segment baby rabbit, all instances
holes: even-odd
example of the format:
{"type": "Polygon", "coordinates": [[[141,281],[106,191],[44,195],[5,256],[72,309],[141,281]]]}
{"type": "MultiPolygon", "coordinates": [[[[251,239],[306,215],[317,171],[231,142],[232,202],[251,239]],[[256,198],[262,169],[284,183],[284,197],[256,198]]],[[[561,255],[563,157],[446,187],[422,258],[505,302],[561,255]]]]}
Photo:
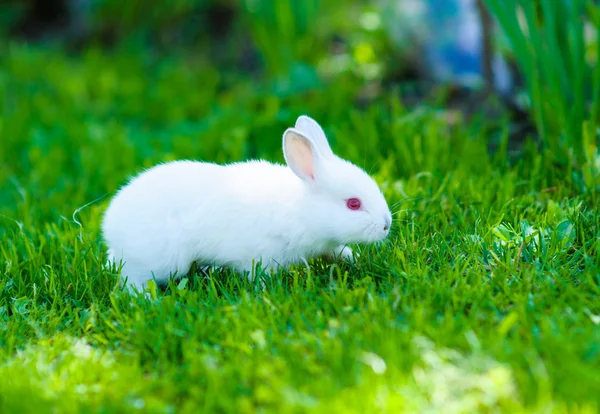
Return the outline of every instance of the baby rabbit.
{"type": "Polygon", "coordinates": [[[252,271],[254,263],[261,262],[265,270],[304,262],[310,258],[320,256],[352,258],[352,251],[345,246],[349,243],[372,243],[383,239],[389,234],[392,218],[386,202],[376,183],[362,169],[334,155],[320,125],[308,116],[299,116],[294,128],[287,129],[283,135],[283,152],[287,166],[261,161],[251,161],[222,165],[192,161],[178,161],[161,164],[144,171],[119,190],[105,212],[102,228],[110,262],[123,264],[121,274],[130,288],[142,290],[150,279],[165,283],[172,274],[185,275],[195,261],[200,266],[230,267],[238,271],[252,271]]]}

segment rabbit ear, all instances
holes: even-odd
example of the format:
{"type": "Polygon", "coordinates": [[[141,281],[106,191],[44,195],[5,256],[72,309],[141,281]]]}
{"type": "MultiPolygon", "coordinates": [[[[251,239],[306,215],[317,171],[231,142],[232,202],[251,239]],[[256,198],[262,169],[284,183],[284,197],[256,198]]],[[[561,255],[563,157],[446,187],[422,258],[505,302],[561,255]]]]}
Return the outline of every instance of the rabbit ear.
{"type": "Polygon", "coordinates": [[[298,177],[304,180],[314,181],[316,176],[315,171],[318,167],[321,156],[312,139],[302,132],[294,128],[290,128],[285,131],[283,138],[283,150],[285,159],[287,164],[298,177]]]}
{"type": "Polygon", "coordinates": [[[323,130],[319,124],[314,120],[306,115],[302,115],[296,120],[295,128],[312,139],[319,151],[324,157],[329,157],[334,155],[331,149],[325,134],[323,130]]]}

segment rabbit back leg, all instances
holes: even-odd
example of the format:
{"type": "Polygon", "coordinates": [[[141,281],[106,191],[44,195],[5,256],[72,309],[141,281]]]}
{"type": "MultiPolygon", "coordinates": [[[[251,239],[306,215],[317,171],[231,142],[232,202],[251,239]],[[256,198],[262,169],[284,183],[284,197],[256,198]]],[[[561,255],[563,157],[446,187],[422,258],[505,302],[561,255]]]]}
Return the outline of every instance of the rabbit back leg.
{"type": "MultiPolygon", "coordinates": [[[[142,293],[145,289],[149,280],[153,279],[153,273],[147,268],[143,266],[139,266],[129,262],[123,264],[121,271],[121,281],[124,285],[127,290],[131,292],[137,291],[142,293]]],[[[156,281],[159,281],[158,277],[156,281]]]]}
{"type": "MultiPolygon", "coordinates": [[[[118,269],[120,268],[120,283],[130,292],[138,291],[139,292],[143,292],[146,287],[149,280],[153,279],[153,272],[146,266],[142,264],[139,264],[131,260],[125,261],[115,255],[113,251],[109,249],[108,252],[107,266],[111,267],[114,266],[118,269]]],[[[157,281],[161,281],[160,280],[157,274],[157,281]]]]}

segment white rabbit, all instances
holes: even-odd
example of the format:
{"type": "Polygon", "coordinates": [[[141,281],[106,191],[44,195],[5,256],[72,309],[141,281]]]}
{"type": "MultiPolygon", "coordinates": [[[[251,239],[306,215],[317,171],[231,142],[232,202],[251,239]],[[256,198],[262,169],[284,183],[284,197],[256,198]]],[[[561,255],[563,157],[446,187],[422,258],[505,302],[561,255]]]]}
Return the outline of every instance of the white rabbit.
{"type": "Polygon", "coordinates": [[[260,261],[266,270],[303,262],[310,258],[320,256],[352,258],[352,251],[345,246],[349,243],[369,243],[381,240],[388,235],[392,218],[385,200],[376,183],[362,169],[334,155],[320,126],[308,116],[300,116],[294,128],[287,129],[283,136],[283,151],[287,166],[261,161],[252,161],[223,165],[191,161],[177,161],[155,166],[141,173],[118,191],[105,213],[102,229],[108,249],[109,262],[122,263],[121,275],[130,286],[142,291],[149,279],[164,282],[176,273],[181,276],[187,273],[194,262],[201,266],[229,267],[241,272],[253,270],[254,264],[260,261]]]}

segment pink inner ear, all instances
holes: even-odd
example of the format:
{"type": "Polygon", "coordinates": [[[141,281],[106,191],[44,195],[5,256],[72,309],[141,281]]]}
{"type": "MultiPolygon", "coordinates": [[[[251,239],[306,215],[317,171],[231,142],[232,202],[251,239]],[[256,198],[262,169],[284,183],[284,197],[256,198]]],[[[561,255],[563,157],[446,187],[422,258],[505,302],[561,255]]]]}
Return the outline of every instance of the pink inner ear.
{"type": "Polygon", "coordinates": [[[314,166],[313,155],[311,147],[307,140],[295,134],[289,141],[289,151],[293,165],[305,176],[314,181],[314,166]]]}

